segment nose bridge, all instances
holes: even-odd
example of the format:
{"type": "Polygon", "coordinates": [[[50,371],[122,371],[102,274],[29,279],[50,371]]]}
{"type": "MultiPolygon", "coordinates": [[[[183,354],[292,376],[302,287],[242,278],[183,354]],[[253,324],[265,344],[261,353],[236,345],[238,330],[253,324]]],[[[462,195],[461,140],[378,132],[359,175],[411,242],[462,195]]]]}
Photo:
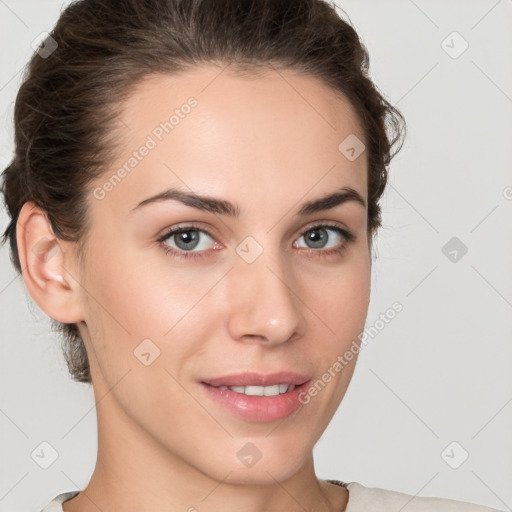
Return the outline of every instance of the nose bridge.
{"type": "Polygon", "coordinates": [[[257,338],[269,344],[278,344],[286,341],[295,334],[303,332],[304,320],[298,299],[294,290],[293,275],[290,269],[286,267],[279,250],[264,249],[254,240],[249,237],[237,247],[238,256],[231,277],[234,281],[231,287],[231,301],[229,315],[229,328],[232,338],[240,340],[253,340],[257,338]]]}

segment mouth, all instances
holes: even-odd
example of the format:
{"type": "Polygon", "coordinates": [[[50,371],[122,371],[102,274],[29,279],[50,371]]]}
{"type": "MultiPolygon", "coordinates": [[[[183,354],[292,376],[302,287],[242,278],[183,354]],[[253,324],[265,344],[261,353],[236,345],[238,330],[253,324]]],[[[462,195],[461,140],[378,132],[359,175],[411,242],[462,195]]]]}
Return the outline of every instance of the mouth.
{"type": "Polygon", "coordinates": [[[203,380],[200,384],[208,397],[223,409],[246,420],[254,422],[270,422],[284,418],[296,410],[302,405],[299,399],[300,393],[306,390],[312,378],[306,375],[290,372],[281,372],[272,374],[245,373],[203,380]]]}
{"type": "Polygon", "coordinates": [[[277,396],[281,394],[287,393],[291,391],[297,387],[293,384],[289,384],[284,383],[282,384],[278,384],[266,386],[224,386],[226,385],[218,386],[211,386],[221,390],[230,390],[240,394],[243,394],[247,396],[277,396]]]}

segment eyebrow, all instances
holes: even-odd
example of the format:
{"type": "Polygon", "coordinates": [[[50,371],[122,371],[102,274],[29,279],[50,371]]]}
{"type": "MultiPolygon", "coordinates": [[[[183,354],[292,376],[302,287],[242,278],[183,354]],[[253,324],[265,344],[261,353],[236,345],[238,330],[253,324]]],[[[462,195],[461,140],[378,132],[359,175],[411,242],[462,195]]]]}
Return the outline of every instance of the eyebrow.
{"type": "MultiPolygon", "coordinates": [[[[143,200],[137,206],[132,209],[130,213],[150,204],[171,200],[178,201],[188,206],[201,210],[217,214],[225,215],[234,218],[238,218],[240,214],[240,207],[235,203],[209,196],[205,196],[199,195],[193,192],[187,192],[175,188],[171,188],[158,194],[143,200]]],[[[366,203],[362,196],[354,189],[350,187],[342,187],[337,192],[329,194],[317,199],[304,203],[297,212],[295,216],[306,216],[314,213],[331,209],[348,202],[354,202],[366,208],[366,203]]]]}

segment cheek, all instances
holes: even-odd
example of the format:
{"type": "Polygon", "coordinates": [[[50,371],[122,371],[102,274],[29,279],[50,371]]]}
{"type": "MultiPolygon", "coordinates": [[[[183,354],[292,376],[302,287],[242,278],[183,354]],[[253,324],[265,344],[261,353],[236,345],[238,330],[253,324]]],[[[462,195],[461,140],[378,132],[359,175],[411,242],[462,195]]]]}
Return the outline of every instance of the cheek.
{"type": "Polygon", "coordinates": [[[347,343],[363,329],[367,314],[370,299],[371,271],[369,257],[365,258],[364,254],[358,253],[351,260],[341,264],[337,270],[329,269],[322,278],[316,281],[316,285],[307,285],[309,290],[306,294],[308,302],[313,305],[312,309],[328,328],[327,332],[335,336],[338,345],[347,343]]]}
{"type": "Polygon", "coordinates": [[[123,332],[135,339],[153,336],[161,337],[167,333],[192,310],[194,306],[209,288],[208,284],[211,279],[201,280],[187,269],[165,264],[165,256],[148,258],[144,251],[137,251],[126,248],[121,250],[116,247],[109,247],[104,252],[93,256],[94,266],[91,272],[92,281],[90,286],[98,303],[104,307],[103,316],[112,329],[123,332]]]}
{"type": "MultiPolygon", "coordinates": [[[[118,379],[127,369],[142,370],[141,360],[136,358],[148,353],[152,369],[162,372],[164,368],[176,376],[186,373],[189,359],[201,356],[206,339],[213,334],[214,324],[220,317],[218,313],[219,303],[214,286],[223,276],[225,269],[214,268],[192,269],[184,264],[180,266],[166,262],[165,255],[152,256],[151,261],[144,252],[113,246],[90,256],[94,264],[89,274],[89,302],[86,321],[90,337],[103,375],[116,375],[118,379]]],[[[148,372],[140,377],[151,380],[155,372],[148,372]]]]}
{"type": "MultiPolygon", "coordinates": [[[[340,265],[338,273],[330,271],[330,277],[319,281],[324,285],[320,287],[309,287],[316,292],[309,294],[308,300],[313,305],[312,309],[318,317],[314,322],[317,327],[312,327],[308,340],[310,353],[315,355],[318,361],[316,378],[325,382],[325,391],[319,392],[324,399],[315,400],[313,410],[328,421],[337,408],[353,375],[359,351],[360,337],[365,325],[370,297],[370,281],[371,277],[370,260],[360,253],[349,262],[340,265]]],[[[324,389],[324,384],[319,383],[318,389],[324,389]]]]}

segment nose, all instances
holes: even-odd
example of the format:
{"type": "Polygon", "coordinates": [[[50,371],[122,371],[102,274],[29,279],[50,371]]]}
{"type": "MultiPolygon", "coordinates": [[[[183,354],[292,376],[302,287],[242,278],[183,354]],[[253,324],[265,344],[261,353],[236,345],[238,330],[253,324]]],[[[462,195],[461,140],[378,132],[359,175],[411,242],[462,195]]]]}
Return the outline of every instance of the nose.
{"type": "Polygon", "coordinates": [[[302,306],[303,302],[297,294],[297,286],[290,269],[286,272],[282,263],[276,258],[260,257],[251,264],[239,259],[230,275],[230,282],[229,287],[231,291],[229,307],[228,328],[230,334],[233,339],[245,342],[259,342],[269,346],[278,345],[303,334],[305,325],[302,306]]]}

